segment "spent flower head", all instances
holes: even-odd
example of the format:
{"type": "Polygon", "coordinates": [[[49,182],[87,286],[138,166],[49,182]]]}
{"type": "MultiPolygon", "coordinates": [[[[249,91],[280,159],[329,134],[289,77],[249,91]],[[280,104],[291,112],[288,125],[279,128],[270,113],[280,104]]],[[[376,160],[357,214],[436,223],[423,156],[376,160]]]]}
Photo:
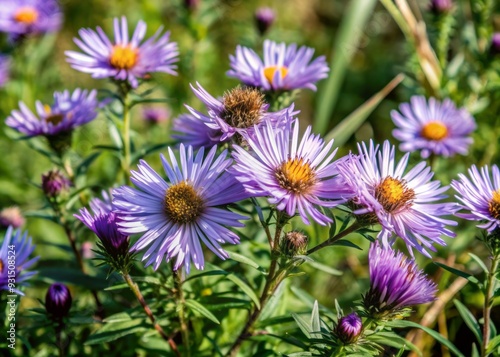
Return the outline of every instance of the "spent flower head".
{"type": "Polygon", "coordinates": [[[168,262],[176,256],[174,268],[176,270],[184,266],[188,274],[192,262],[197,269],[204,269],[203,243],[222,260],[229,256],[220,245],[226,243],[239,244],[239,236],[226,227],[243,227],[239,220],[248,218],[227,210],[226,205],[233,203],[248,197],[243,187],[226,169],[232,164],[232,160],[227,158],[227,150],[216,156],[216,145],[206,155],[202,147],[195,156],[192,147],[185,147],[182,143],[179,148],[180,164],[169,147],[169,161],[161,154],[163,168],[168,180],[166,181],[143,160],[138,165],[138,171],[131,171],[131,180],[138,188],[123,186],[113,191],[113,206],[117,213],[119,230],[124,234],[144,233],[132,247],[132,251],[144,250],[149,247],[143,257],[146,261],[146,266],[153,265],[156,271],[164,259],[168,262]]]}
{"type": "Polygon", "coordinates": [[[25,219],[19,207],[17,206],[12,206],[4,208],[0,212],[0,226],[6,227],[11,226],[14,228],[18,228],[25,224],[25,219]]]}
{"type": "Polygon", "coordinates": [[[53,169],[42,175],[42,189],[44,193],[47,198],[52,199],[56,198],[60,196],[64,196],[69,190],[72,183],[61,171],[57,169],[53,169]]]}
{"type": "Polygon", "coordinates": [[[278,210],[283,211],[289,216],[294,216],[298,212],[304,223],[309,224],[311,218],[322,226],[330,223],[331,219],[321,212],[321,207],[331,208],[345,201],[349,193],[339,179],[337,168],[333,160],[336,150],[332,150],[333,140],[326,144],[320,136],[312,134],[310,125],[306,130],[303,136],[299,141],[299,121],[295,122],[279,131],[268,125],[261,128],[255,127],[253,137],[245,136],[251,151],[246,150],[240,146],[234,145],[233,155],[235,159],[235,164],[232,169],[237,178],[253,196],[267,196],[270,204],[275,205],[278,210]]]}
{"type": "Polygon", "coordinates": [[[298,49],[296,44],[287,45],[284,43],[278,43],[268,40],[264,41],[264,58],[263,60],[251,49],[241,46],[237,46],[236,52],[235,56],[231,55],[230,60],[231,69],[226,73],[230,77],[234,77],[240,80],[243,84],[259,88],[265,91],[287,91],[305,88],[316,90],[316,82],[328,76],[329,69],[324,56],[318,57],[312,61],[314,49],[303,46],[298,49]]]}
{"type": "Polygon", "coordinates": [[[285,233],[281,240],[280,251],[284,254],[289,257],[293,257],[297,255],[302,255],[306,254],[307,250],[308,242],[308,237],[301,232],[297,231],[292,231],[285,233]]]}
{"type": "Polygon", "coordinates": [[[34,271],[27,271],[40,257],[29,259],[35,247],[32,243],[31,239],[28,235],[27,230],[23,233],[19,230],[14,231],[11,225],[6,232],[0,250],[0,290],[4,290],[11,294],[25,295],[18,289],[22,286],[26,285],[26,281],[37,273],[34,271]],[[14,286],[8,282],[10,278],[15,280],[14,286]],[[11,259],[15,255],[15,260],[11,259]]]}
{"type": "Polygon", "coordinates": [[[140,20],[131,38],[129,38],[127,19],[123,16],[121,20],[114,17],[114,41],[112,42],[101,28],[97,26],[96,31],[89,29],[80,29],[79,34],[82,39],[74,38],[75,43],[86,53],[66,51],[67,60],[75,70],[91,74],[93,78],[111,78],[117,81],[128,83],[133,88],[137,87],[140,79],[144,79],[154,72],[163,72],[176,75],[174,63],[178,61],[178,54],[177,43],[169,41],[170,32],[162,33],[164,27],[160,27],[152,37],[145,41],[146,29],[146,23],[140,20]]]}
{"type": "Polygon", "coordinates": [[[363,304],[365,309],[371,317],[386,320],[401,318],[409,314],[411,306],[427,303],[434,300],[437,292],[437,287],[435,283],[428,279],[424,272],[418,268],[415,261],[408,258],[401,252],[397,252],[389,248],[382,248],[376,243],[370,247],[369,255],[370,287],[369,291],[363,298],[363,304]]]}
{"type": "Polygon", "coordinates": [[[454,233],[444,226],[449,225],[456,225],[456,222],[440,217],[454,214],[459,207],[454,203],[437,202],[447,196],[442,193],[448,190],[448,186],[441,187],[440,181],[431,181],[433,173],[425,162],[421,162],[405,174],[409,157],[408,153],[397,163],[395,157],[395,148],[386,140],[381,151],[371,140],[369,147],[364,143],[358,145],[359,155],[351,155],[338,163],[338,168],[348,187],[352,190],[353,198],[350,203],[353,208],[353,212],[360,221],[372,224],[379,223],[382,227],[378,237],[384,247],[390,247],[396,235],[403,239],[412,255],[415,249],[426,256],[431,257],[426,249],[437,250],[432,244],[447,245],[440,235],[455,237],[454,233]]]}
{"type": "Polygon", "coordinates": [[[465,108],[456,108],[455,104],[449,99],[440,102],[434,98],[430,98],[427,103],[425,96],[414,96],[410,99],[410,103],[404,103],[399,106],[400,112],[393,110],[391,113],[391,117],[397,128],[393,132],[394,137],[401,141],[400,149],[407,152],[420,151],[423,158],[428,158],[431,154],[441,156],[448,157],[458,154],[467,155],[469,146],[474,142],[470,135],[476,128],[475,120],[465,108]]]}
{"type": "Polygon", "coordinates": [[[68,288],[65,284],[59,283],[54,283],[48,288],[45,298],[45,307],[47,312],[52,319],[56,321],[60,321],[67,316],[71,307],[72,303],[72,297],[70,292],[68,288]]]}

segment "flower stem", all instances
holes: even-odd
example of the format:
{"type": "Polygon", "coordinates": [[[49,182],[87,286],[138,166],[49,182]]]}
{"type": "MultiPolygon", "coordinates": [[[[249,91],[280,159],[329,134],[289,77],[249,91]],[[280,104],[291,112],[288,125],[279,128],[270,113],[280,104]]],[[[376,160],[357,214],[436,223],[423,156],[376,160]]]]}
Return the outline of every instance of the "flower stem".
{"type": "Polygon", "coordinates": [[[484,322],[483,327],[483,340],[481,350],[481,356],[486,357],[490,334],[490,318],[491,310],[493,303],[492,293],[493,291],[493,287],[495,284],[495,275],[497,270],[499,266],[500,259],[500,255],[497,251],[492,259],[491,268],[488,274],[487,281],[486,280],[485,298],[483,310],[483,318],[484,322]]]}
{"type": "Polygon", "coordinates": [[[126,282],[132,291],[143,308],[147,316],[148,316],[154,327],[159,333],[164,340],[168,342],[172,350],[177,356],[181,356],[174,341],[166,334],[162,328],[158,323],[155,318],[150,308],[144,298],[137,284],[133,280],[130,275],[126,271],[122,271],[122,274],[126,282]]]}
{"type": "Polygon", "coordinates": [[[126,183],[130,185],[130,177],[131,155],[130,128],[130,109],[128,92],[123,93],[123,133],[124,157],[122,163],[122,167],[124,172],[126,183]]]}
{"type": "Polygon", "coordinates": [[[189,334],[189,330],[185,315],[184,307],[185,305],[185,300],[182,288],[182,273],[180,269],[176,271],[172,267],[174,278],[174,284],[175,292],[179,309],[178,313],[181,332],[182,337],[183,345],[185,349],[185,356],[190,357],[191,355],[189,334]]]}
{"type": "Polygon", "coordinates": [[[333,244],[342,238],[355,231],[362,227],[360,223],[356,222],[351,225],[351,226],[347,228],[343,231],[339,233],[320,244],[312,248],[307,251],[306,255],[310,255],[318,250],[331,245],[333,244]]]}

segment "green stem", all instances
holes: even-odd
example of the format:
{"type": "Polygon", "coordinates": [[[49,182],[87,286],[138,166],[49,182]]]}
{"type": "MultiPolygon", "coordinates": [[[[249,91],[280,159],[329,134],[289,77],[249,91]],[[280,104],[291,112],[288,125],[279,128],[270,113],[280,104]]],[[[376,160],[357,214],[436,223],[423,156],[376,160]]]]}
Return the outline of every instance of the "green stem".
{"type": "Polygon", "coordinates": [[[182,272],[179,268],[179,270],[173,271],[174,275],[174,286],[179,310],[178,313],[181,332],[182,337],[183,345],[185,349],[185,356],[190,357],[191,355],[190,344],[189,329],[186,318],[184,308],[185,304],[185,300],[182,288],[182,272]]]}
{"type": "Polygon", "coordinates": [[[485,298],[483,310],[483,318],[484,322],[483,327],[483,340],[481,350],[481,356],[486,357],[490,334],[490,320],[491,310],[493,303],[492,292],[493,294],[493,288],[495,284],[495,275],[499,265],[500,259],[500,254],[496,253],[493,257],[490,271],[489,271],[486,283],[485,298]]]}
{"type": "Polygon", "coordinates": [[[158,323],[155,318],[150,308],[144,298],[137,284],[133,280],[130,275],[126,271],[122,271],[122,274],[126,282],[132,291],[143,308],[143,309],[150,320],[154,327],[159,333],[164,340],[168,342],[172,350],[177,356],[181,356],[174,341],[166,334],[162,328],[158,323]]]}
{"type": "Polygon", "coordinates": [[[339,233],[320,244],[314,247],[307,251],[306,255],[310,255],[318,250],[331,245],[342,238],[355,231],[362,227],[362,225],[358,222],[354,222],[351,226],[347,228],[343,231],[339,233]]]}
{"type": "Polygon", "coordinates": [[[123,99],[123,125],[124,157],[122,165],[127,185],[130,184],[130,177],[131,155],[130,128],[130,110],[129,106],[128,93],[125,93],[123,99]]]}

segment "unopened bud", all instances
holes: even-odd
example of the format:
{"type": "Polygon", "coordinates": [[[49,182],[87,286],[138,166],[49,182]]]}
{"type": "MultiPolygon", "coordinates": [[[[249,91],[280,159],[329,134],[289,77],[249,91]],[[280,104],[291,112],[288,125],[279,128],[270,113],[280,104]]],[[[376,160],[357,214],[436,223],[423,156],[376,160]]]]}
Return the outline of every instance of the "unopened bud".
{"type": "Polygon", "coordinates": [[[52,170],[42,175],[42,187],[43,191],[48,198],[53,198],[58,196],[68,191],[71,185],[71,181],[63,175],[60,171],[56,169],[57,170],[52,170]]]}
{"type": "Polygon", "coordinates": [[[261,35],[263,35],[267,32],[274,22],[275,20],[275,14],[274,10],[268,7],[261,7],[256,10],[255,15],[255,22],[258,30],[261,35]]]}
{"type": "Polygon", "coordinates": [[[45,300],[45,308],[49,315],[56,320],[60,320],[68,315],[72,302],[72,298],[69,290],[67,286],[63,284],[59,283],[53,283],[49,288],[46,295],[45,300]]]}
{"type": "Polygon", "coordinates": [[[344,344],[348,344],[352,343],[356,341],[360,335],[362,330],[362,321],[360,317],[354,312],[350,314],[340,318],[336,327],[334,333],[344,344]]]}

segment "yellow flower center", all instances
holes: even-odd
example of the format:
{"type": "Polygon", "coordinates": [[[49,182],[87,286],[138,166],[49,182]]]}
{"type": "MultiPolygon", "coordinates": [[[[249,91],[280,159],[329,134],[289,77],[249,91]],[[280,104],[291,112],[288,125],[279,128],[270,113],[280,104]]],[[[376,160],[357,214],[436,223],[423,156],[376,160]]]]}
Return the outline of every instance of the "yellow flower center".
{"type": "Polygon", "coordinates": [[[39,14],[37,10],[34,8],[30,6],[26,6],[18,9],[14,15],[14,20],[17,22],[28,25],[35,23],[38,18],[39,14]]]}
{"type": "Polygon", "coordinates": [[[316,182],[316,173],[303,158],[296,158],[292,159],[289,159],[281,164],[276,170],[275,175],[281,187],[291,192],[298,194],[305,194],[316,182]]]}
{"type": "Polygon", "coordinates": [[[392,213],[402,208],[410,206],[415,197],[415,193],[413,189],[407,187],[405,181],[393,178],[388,175],[375,189],[375,197],[387,212],[392,213]]]}
{"type": "Polygon", "coordinates": [[[112,50],[111,55],[109,59],[110,64],[115,68],[128,70],[132,68],[136,65],[138,58],[138,50],[129,46],[115,45],[112,50]]]}
{"type": "Polygon", "coordinates": [[[500,189],[498,190],[493,192],[492,194],[492,198],[489,203],[489,211],[492,216],[496,219],[500,219],[500,189]]]}
{"type": "Polygon", "coordinates": [[[168,188],[165,195],[164,202],[164,211],[169,218],[176,223],[184,224],[193,222],[200,216],[204,209],[204,201],[187,181],[183,181],[168,188]]]}
{"type": "Polygon", "coordinates": [[[437,121],[431,121],[424,125],[424,126],[421,131],[421,135],[425,138],[429,140],[439,141],[445,138],[448,134],[448,130],[446,126],[441,122],[437,121]]]}
{"type": "Polygon", "coordinates": [[[64,119],[64,115],[62,114],[53,114],[51,109],[50,106],[46,105],[44,105],[44,109],[47,115],[44,120],[48,123],[52,123],[54,126],[60,123],[64,119]]]}
{"type": "Polygon", "coordinates": [[[274,76],[277,70],[278,72],[279,70],[282,79],[285,78],[288,72],[288,68],[285,66],[271,66],[264,68],[264,75],[268,82],[272,84],[274,76]]]}

